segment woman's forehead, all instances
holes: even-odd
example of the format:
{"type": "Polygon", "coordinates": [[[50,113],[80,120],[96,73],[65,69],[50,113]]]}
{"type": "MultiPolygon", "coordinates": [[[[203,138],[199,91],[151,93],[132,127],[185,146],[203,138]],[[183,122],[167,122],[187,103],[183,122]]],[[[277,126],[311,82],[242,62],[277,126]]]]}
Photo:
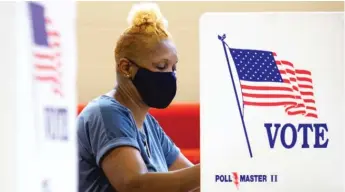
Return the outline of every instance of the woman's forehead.
{"type": "Polygon", "coordinates": [[[151,54],[150,55],[152,60],[158,62],[161,60],[172,60],[172,61],[176,60],[177,63],[177,52],[176,48],[174,44],[171,40],[164,40],[160,42],[151,50],[151,54]]]}

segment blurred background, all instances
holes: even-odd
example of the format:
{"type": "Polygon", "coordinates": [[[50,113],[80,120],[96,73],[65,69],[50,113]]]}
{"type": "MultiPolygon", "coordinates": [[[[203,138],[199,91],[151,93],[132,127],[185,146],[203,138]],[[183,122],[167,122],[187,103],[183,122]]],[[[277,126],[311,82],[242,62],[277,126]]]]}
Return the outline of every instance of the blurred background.
{"type": "MultiPolygon", "coordinates": [[[[199,102],[199,44],[198,29],[199,19],[202,14],[208,12],[278,12],[323,11],[327,12],[332,11],[344,11],[344,2],[335,2],[329,1],[321,2],[313,2],[309,1],[307,2],[158,2],[162,12],[169,22],[169,29],[174,38],[179,53],[178,76],[178,91],[174,102],[182,103],[199,102]]],[[[136,2],[93,2],[79,1],[77,4],[77,13],[78,67],[78,102],[83,103],[87,102],[101,94],[106,92],[115,85],[115,76],[113,51],[115,43],[117,39],[127,26],[127,15],[131,7],[136,2]]]]}

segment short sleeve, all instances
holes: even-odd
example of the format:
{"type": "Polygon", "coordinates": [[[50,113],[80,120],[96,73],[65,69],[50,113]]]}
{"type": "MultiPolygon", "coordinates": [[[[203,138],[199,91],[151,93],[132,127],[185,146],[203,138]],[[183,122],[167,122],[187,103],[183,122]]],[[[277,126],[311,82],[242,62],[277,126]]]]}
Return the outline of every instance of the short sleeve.
{"type": "Polygon", "coordinates": [[[119,108],[115,105],[108,105],[99,105],[97,110],[93,112],[93,117],[89,118],[89,134],[92,150],[96,158],[96,162],[98,166],[101,166],[101,162],[108,153],[112,150],[119,147],[124,146],[130,146],[139,150],[140,150],[137,140],[137,132],[128,112],[121,108],[119,108]]]}
{"type": "Polygon", "coordinates": [[[156,122],[160,139],[161,146],[163,150],[166,161],[168,168],[173,164],[179,155],[180,154],[180,150],[171,139],[164,131],[157,121],[156,122]]]}

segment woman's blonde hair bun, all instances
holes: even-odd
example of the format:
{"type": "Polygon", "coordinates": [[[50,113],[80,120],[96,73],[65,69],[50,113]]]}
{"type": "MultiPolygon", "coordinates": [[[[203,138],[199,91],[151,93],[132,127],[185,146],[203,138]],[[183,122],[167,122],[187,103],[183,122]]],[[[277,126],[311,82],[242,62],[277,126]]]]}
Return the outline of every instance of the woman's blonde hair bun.
{"type": "Polygon", "coordinates": [[[127,20],[129,24],[132,27],[140,27],[145,25],[150,26],[155,26],[159,27],[163,29],[167,29],[168,23],[166,19],[163,16],[158,5],[154,3],[142,2],[144,3],[139,3],[134,5],[129,13],[127,20]]]}

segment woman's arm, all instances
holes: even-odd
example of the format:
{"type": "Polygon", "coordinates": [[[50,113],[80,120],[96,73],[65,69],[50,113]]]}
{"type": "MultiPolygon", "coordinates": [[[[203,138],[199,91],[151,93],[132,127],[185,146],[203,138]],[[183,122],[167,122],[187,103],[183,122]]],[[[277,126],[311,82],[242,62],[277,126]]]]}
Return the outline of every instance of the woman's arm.
{"type": "Polygon", "coordinates": [[[176,159],[171,165],[169,168],[169,171],[173,171],[194,166],[195,165],[191,162],[180,152],[176,159]]]}
{"type": "Polygon", "coordinates": [[[171,192],[192,191],[200,186],[200,165],[197,165],[190,167],[164,173],[149,173],[139,151],[132,147],[120,147],[113,150],[108,154],[105,157],[101,163],[102,168],[111,184],[118,192],[128,192],[126,191],[135,192],[139,191],[142,192],[147,192],[158,191],[171,192]]]}
{"type": "MultiPolygon", "coordinates": [[[[173,171],[180,170],[185,168],[192,167],[195,165],[191,162],[180,152],[179,156],[176,159],[173,164],[169,167],[169,171],[173,171]]],[[[197,188],[192,190],[189,191],[192,192],[200,192],[200,187],[197,188]]]]}

